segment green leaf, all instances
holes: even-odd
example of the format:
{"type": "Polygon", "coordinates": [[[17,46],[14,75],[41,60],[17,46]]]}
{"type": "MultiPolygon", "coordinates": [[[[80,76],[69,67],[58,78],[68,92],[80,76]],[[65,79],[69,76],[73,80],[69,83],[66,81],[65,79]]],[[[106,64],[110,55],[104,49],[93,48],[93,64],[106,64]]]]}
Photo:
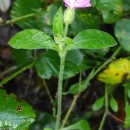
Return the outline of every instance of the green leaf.
{"type": "Polygon", "coordinates": [[[62,9],[61,6],[54,17],[53,24],[53,35],[60,34],[62,37],[63,35],[63,18],[62,9]]]}
{"type": "Polygon", "coordinates": [[[64,93],[65,95],[68,94],[77,94],[83,92],[86,88],[87,90],[88,84],[89,83],[85,80],[80,82],[82,83],[80,85],[79,82],[75,84],[74,84],[71,86],[70,87],[68,91],[64,93]]]}
{"type": "Polygon", "coordinates": [[[35,122],[30,125],[29,130],[41,130],[45,129],[48,130],[46,129],[50,130],[54,130],[55,124],[55,118],[51,115],[48,113],[42,112],[38,112],[37,111],[36,116],[35,122]]]}
{"type": "Polygon", "coordinates": [[[129,80],[123,84],[123,87],[125,87],[125,91],[129,99],[130,99],[130,81],[129,80]]]}
{"type": "Polygon", "coordinates": [[[99,30],[93,29],[90,29],[82,31],[81,32],[77,34],[75,38],[73,39],[74,43],[75,44],[69,45],[67,47],[68,50],[77,49],[100,49],[102,48],[115,46],[117,44],[114,38],[109,34],[105,32],[99,30]]]}
{"type": "Polygon", "coordinates": [[[89,50],[91,49],[84,50],[84,51],[86,54],[91,56],[95,58],[96,59],[103,59],[105,56],[110,50],[110,48],[103,48],[105,49],[100,49],[100,52],[99,49],[93,49],[89,50]]]}
{"type": "Polygon", "coordinates": [[[47,25],[53,25],[54,17],[56,14],[59,8],[59,5],[57,4],[52,4],[48,6],[47,7],[47,12],[46,13],[48,14],[44,15],[48,18],[50,19],[47,19],[47,25]]]}
{"type": "Polygon", "coordinates": [[[116,112],[118,111],[118,104],[114,97],[111,97],[110,102],[110,106],[113,111],[116,112]]]}
{"type": "Polygon", "coordinates": [[[22,66],[31,61],[32,60],[32,56],[30,55],[32,55],[32,51],[31,50],[27,50],[19,49],[21,50],[13,49],[12,54],[12,56],[17,65],[21,67],[22,66]]]}
{"type": "Polygon", "coordinates": [[[123,0],[123,8],[124,6],[123,11],[125,12],[129,12],[130,10],[130,1],[128,0],[123,0]]]}
{"type": "Polygon", "coordinates": [[[62,40],[62,43],[67,44],[74,44],[73,40],[72,39],[68,37],[64,37],[62,40]]]}
{"type": "Polygon", "coordinates": [[[126,51],[130,51],[130,24],[129,26],[130,22],[130,19],[121,19],[116,23],[115,28],[115,34],[118,40],[121,45],[126,51]]]}
{"type": "Polygon", "coordinates": [[[103,107],[104,103],[104,97],[100,97],[102,98],[98,98],[92,106],[93,111],[97,111],[103,107]]]}
{"type": "Polygon", "coordinates": [[[57,77],[59,72],[59,68],[60,60],[57,52],[52,51],[48,51],[46,52],[40,56],[36,62],[36,64],[35,64],[37,72],[40,77],[44,79],[48,79],[52,77],[52,76],[56,76],[57,77]]]}
{"type": "Polygon", "coordinates": [[[127,93],[129,100],[130,98],[130,90],[128,90],[127,93]]]}
{"type": "Polygon", "coordinates": [[[91,71],[91,72],[85,80],[81,81],[81,83],[79,83],[79,82],[71,86],[68,91],[64,93],[64,95],[69,94],[77,94],[82,92],[87,89],[87,88],[89,84],[90,79],[93,77],[94,70],[91,71]]]}
{"type": "MultiPolygon", "coordinates": [[[[97,15],[98,13],[96,8],[91,9],[93,10],[83,10],[85,11],[80,10],[76,10],[75,19],[74,19],[72,24],[71,25],[71,26],[74,36],[81,31],[88,29],[98,29],[100,28],[101,20],[101,16],[97,15]]],[[[92,0],[91,0],[91,4],[92,4],[92,0]]],[[[71,33],[70,35],[72,35],[71,33]]]]}
{"type": "Polygon", "coordinates": [[[96,6],[100,13],[101,11],[103,18],[103,19],[105,23],[113,23],[117,21],[121,16],[123,12],[123,7],[122,0],[98,0],[96,4],[96,6]]]}
{"type": "Polygon", "coordinates": [[[59,44],[64,44],[62,43],[67,44],[74,44],[73,40],[71,38],[67,37],[63,37],[60,35],[56,34],[54,37],[56,43],[59,44]]]}
{"type": "MultiPolygon", "coordinates": [[[[48,51],[42,55],[41,56],[37,61],[35,65],[36,65],[36,68],[39,76],[42,78],[48,79],[52,77],[53,76],[58,77],[59,71],[60,59],[58,53],[55,51],[50,50],[48,51]]],[[[64,79],[69,78],[73,76],[78,73],[79,73],[81,66],[82,60],[83,62],[83,57],[82,53],[78,50],[76,50],[68,52],[65,61],[66,59],[65,63],[66,62],[64,74],[64,79]]]]}
{"type": "Polygon", "coordinates": [[[123,84],[123,88],[124,86],[126,90],[130,90],[130,81],[129,80],[127,81],[123,84]]]}
{"type": "Polygon", "coordinates": [[[44,130],[53,130],[50,128],[44,128],[44,130]]]}
{"type": "Polygon", "coordinates": [[[130,128],[130,105],[128,103],[125,108],[126,115],[124,123],[124,127],[126,128],[130,128]]]}
{"type": "Polygon", "coordinates": [[[38,30],[32,29],[27,29],[18,33],[9,41],[9,45],[14,48],[17,49],[50,49],[57,50],[57,46],[55,42],[50,38],[52,37],[50,37],[43,32],[38,30]]]}
{"type": "Polygon", "coordinates": [[[92,7],[93,5],[95,8],[97,0],[91,0],[92,7]]]}
{"type": "Polygon", "coordinates": [[[0,89],[0,129],[8,129],[12,130],[13,129],[18,130],[22,130],[27,129],[29,125],[33,122],[34,122],[35,115],[33,110],[31,106],[27,103],[22,101],[18,101],[16,96],[13,94],[9,94],[8,96],[4,90],[0,89]]]}
{"type": "Polygon", "coordinates": [[[82,120],[74,124],[69,126],[62,129],[59,130],[90,130],[91,129],[89,124],[86,120],[82,120]]]}
{"type": "Polygon", "coordinates": [[[42,6],[43,2],[39,0],[15,0],[13,3],[13,5],[11,11],[11,17],[12,19],[16,19],[16,18],[30,14],[34,14],[34,16],[32,17],[27,18],[23,20],[19,20],[19,22],[17,22],[18,25],[24,29],[30,29],[28,28],[32,29],[30,28],[37,29],[42,29],[43,25],[43,11],[39,9],[43,7],[42,6]],[[26,19],[26,23],[25,21],[26,19]]]}
{"type": "Polygon", "coordinates": [[[102,71],[104,72],[99,73],[98,78],[98,80],[103,82],[107,84],[114,84],[112,85],[117,84],[119,84],[126,80],[129,80],[130,78],[130,73],[129,75],[130,69],[130,60],[129,60],[125,58],[122,58],[118,59],[114,61],[111,62],[108,67],[104,70],[102,71]]]}

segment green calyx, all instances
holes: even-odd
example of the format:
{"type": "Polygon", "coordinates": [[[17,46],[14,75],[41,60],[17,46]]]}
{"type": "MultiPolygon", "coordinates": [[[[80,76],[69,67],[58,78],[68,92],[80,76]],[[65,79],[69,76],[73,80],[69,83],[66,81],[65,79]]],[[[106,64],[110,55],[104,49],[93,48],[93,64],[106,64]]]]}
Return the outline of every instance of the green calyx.
{"type": "Polygon", "coordinates": [[[68,25],[72,23],[73,20],[75,15],[75,11],[74,8],[72,8],[68,7],[65,12],[64,15],[64,23],[68,25]]]}

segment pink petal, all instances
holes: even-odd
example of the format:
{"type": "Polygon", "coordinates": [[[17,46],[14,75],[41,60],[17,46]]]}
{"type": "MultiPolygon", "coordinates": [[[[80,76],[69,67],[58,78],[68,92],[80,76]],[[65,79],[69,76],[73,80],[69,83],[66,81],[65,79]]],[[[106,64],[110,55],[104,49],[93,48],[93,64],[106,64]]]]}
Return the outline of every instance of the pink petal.
{"type": "Polygon", "coordinates": [[[63,0],[65,4],[66,7],[70,6],[70,0],[63,0]]]}
{"type": "Polygon", "coordinates": [[[81,8],[90,7],[91,5],[90,0],[63,0],[65,4],[66,7],[69,7],[67,6],[74,8],[72,7],[77,8],[81,8]]]}
{"type": "Polygon", "coordinates": [[[78,0],[74,3],[74,7],[77,8],[81,8],[90,7],[91,5],[90,0],[78,0]]]}

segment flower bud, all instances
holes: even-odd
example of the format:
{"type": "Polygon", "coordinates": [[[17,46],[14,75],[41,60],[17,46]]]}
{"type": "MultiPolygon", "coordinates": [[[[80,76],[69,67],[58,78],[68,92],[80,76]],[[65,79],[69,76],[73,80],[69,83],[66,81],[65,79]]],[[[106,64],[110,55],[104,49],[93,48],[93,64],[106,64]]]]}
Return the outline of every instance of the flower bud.
{"type": "Polygon", "coordinates": [[[64,20],[65,24],[69,25],[70,24],[71,24],[74,18],[75,13],[75,9],[70,7],[69,7],[65,10],[64,15],[64,20]]]}

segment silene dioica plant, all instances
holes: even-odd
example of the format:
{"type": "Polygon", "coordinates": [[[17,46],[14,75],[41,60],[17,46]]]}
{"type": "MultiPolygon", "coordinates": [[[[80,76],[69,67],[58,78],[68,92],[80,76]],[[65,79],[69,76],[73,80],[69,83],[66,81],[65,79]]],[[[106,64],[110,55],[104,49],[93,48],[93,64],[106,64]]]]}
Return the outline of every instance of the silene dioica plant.
{"type": "MultiPolygon", "coordinates": [[[[79,83],[74,85],[70,88],[68,92],[63,92],[62,90],[63,86],[64,72],[66,64],[65,60],[66,58],[67,53],[72,50],[85,49],[89,50],[90,49],[101,49],[115,46],[117,44],[114,38],[109,34],[105,32],[95,29],[90,29],[84,30],[80,32],[75,36],[73,38],[69,37],[68,36],[68,29],[71,23],[71,25],[73,25],[73,21],[75,18],[75,10],[77,10],[81,8],[84,8],[91,7],[91,1],[89,0],[63,0],[64,4],[65,4],[66,9],[63,13],[61,6],[58,10],[54,17],[53,22],[53,39],[48,35],[46,33],[39,30],[33,29],[26,29],[18,33],[9,41],[9,45],[14,48],[17,49],[31,49],[29,50],[43,49],[52,50],[57,52],[60,58],[60,67],[58,77],[59,75],[58,81],[57,94],[56,96],[57,100],[56,119],[55,128],[44,128],[44,130],[90,130],[90,127],[85,120],[82,120],[75,124],[66,127],[67,122],[71,112],[75,104],[75,103],[79,97],[81,92],[82,92],[86,89],[88,85],[90,80],[108,63],[105,62],[99,69],[95,70],[93,69],[87,77],[86,80],[80,81],[79,82],[79,83]],[[62,112],[62,96],[70,93],[75,94],[74,99],[64,119],[61,118],[62,112]]],[[[15,113],[14,114],[16,119],[18,119],[16,123],[10,122],[6,120],[4,122],[0,122],[0,127],[5,126],[4,128],[7,126],[12,129],[22,129],[20,128],[26,125],[26,126],[33,122],[35,117],[35,115],[30,113],[29,118],[31,120],[27,120],[26,123],[21,122],[22,119],[23,121],[23,116],[25,117],[24,119],[28,118],[28,114],[23,112],[26,111],[32,111],[32,110],[26,103],[22,102],[19,106],[15,100],[12,104],[16,104],[15,109],[17,105],[17,107],[17,111],[19,112],[21,109],[22,104],[24,104],[23,110],[22,116],[17,117],[19,113],[15,113]]],[[[105,108],[105,111],[100,125],[98,130],[102,130],[104,123],[106,118],[109,113],[108,106],[109,106],[108,95],[110,93],[107,89],[111,86],[107,85],[111,82],[105,82],[105,95],[96,101],[96,102],[93,106],[93,110],[99,110],[104,104],[105,108]]],[[[118,62],[118,64],[122,63],[126,64],[127,63],[129,64],[127,60],[122,59],[118,61],[112,64],[109,68],[115,68],[112,66],[118,62]]],[[[11,99],[7,97],[3,99],[7,101],[7,107],[9,101],[14,98],[14,95],[11,95],[11,99]]],[[[98,76],[101,81],[105,79],[103,74],[102,74],[98,76]]],[[[116,102],[114,98],[113,97],[110,103],[111,104],[116,104],[116,102]]],[[[28,68],[36,63],[36,61],[35,61],[25,68],[24,69],[28,68]]],[[[118,51],[119,53],[120,48],[113,54],[112,59],[116,54],[118,51]]],[[[4,81],[0,83],[0,85],[2,85],[6,82],[4,79],[4,81]]],[[[5,93],[3,92],[0,96],[1,96],[1,99],[5,93]]],[[[113,110],[117,111],[117,107],[114,107],[113,110]]],[[[0,107],[0,109],[4,110],[4,106],[0,107]]],[[[8,116],[8,112],[6,115],[8,116]]],[[[77,55],[74,56],[77,57],[77,55]]],[[[105,73],[107,73],[106,70],[105,73]]],[[[69,57],[72,58],[74,57],[69,57]]],[[[22,71],[18,72],[19,73],[22,71]]],[[[18,74],[14,75],[15,76],[18,74]]],[[[6,79],[9,80],[11,79],[6,79]]]]}

